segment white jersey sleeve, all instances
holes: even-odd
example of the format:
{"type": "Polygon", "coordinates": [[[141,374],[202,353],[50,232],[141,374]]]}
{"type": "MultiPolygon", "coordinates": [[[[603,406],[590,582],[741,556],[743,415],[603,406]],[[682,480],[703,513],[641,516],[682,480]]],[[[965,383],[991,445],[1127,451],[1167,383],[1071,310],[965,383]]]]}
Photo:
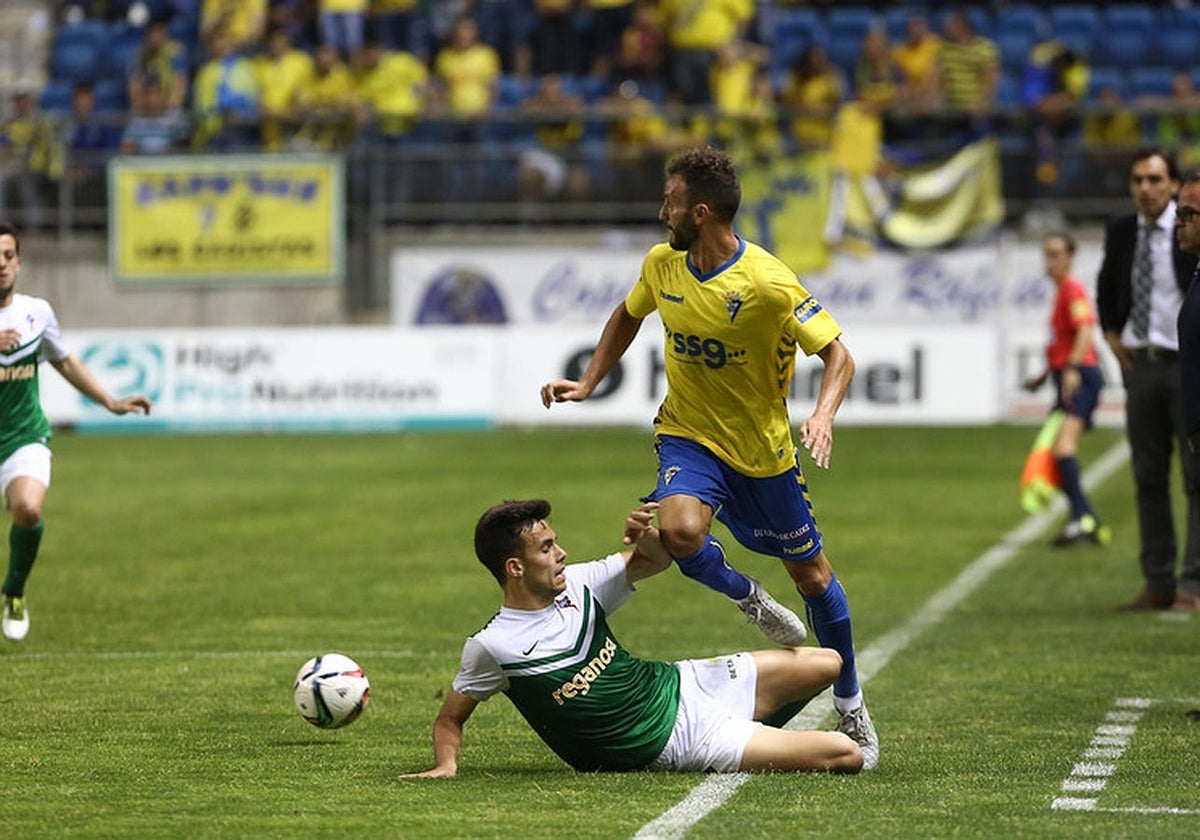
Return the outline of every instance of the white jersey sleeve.
{"type": "Polygon", "coordinates": [[[600,560],[566,567],[567,573],[571,580],[591,589],[597,600],[610,615],[626,602],[635,591],[626,574],[626,564],[622,553],[614,553],[600,560]]]}
{"type": "Polygon", "coordinates": [[[508,679],[497,660],[483,644],[473,637],[469,637],[465,643],[461,655],[459,671],[452,684],[452,689],[481,702],[508,688],[508,679]]]}
{"type": "Polygon", "coordinates": [[[59,323],[51,306],[47,301],[38,299],[42,309],[43,326],[41,352],[41,358],[51,362],[56,362],[66,358],[71,352],[63,337],[59,323]]]}

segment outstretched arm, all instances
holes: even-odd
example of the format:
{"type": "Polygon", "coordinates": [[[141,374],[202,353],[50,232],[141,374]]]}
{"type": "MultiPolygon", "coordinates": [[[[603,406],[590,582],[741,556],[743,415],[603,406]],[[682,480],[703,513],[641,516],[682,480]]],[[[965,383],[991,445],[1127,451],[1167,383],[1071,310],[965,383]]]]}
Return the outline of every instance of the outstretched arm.
{"type": "Polygon", "coordinates": [[[821,468],[828,468],[832,449],[832,429],[835,415],[849,388],[855,369],[853,357],[838,337],[817,353],[824,364],[824,371],[818,397],[812,415],[799,427],[799,438],[801,443],[810,453],[815,464],[821,468]]]}
{"type": "Polygon", "coordinates": [[[616,307],[605,325],[598,344],[584,373],[578,381],[563,379],[552,381],[542,386],[541,397],[544,407],[549,408],[554,402],[579,401],[585,400],[616,364],[635,338],[643,321],[631,315],[622,301],[616,307]]]}
{"type": "Polygon", "coordinates": [[[151,403],[149,399],[141,395],[115,399],[107,392],[83,362],[72,354],[63,359],[51,363],[68,382],[82,394],[115,414],[121,415],[133,412],[149,414],[151,409],[151,403]]]}
{"type": "Polygon", "coordinates": [[[671,565],[672,557],[663,545],[657,528],[651,524],[659,503],[652,502],[644,504],[630,513],[625,524],[624,543],[635,547],[625,552],[627,580],[632,583],[663,571],[671,565]]]}
{"type": "Polygon", "coordinates": [[[435,766],[431,769],[423,772],[403,774],[399,778],[454,778],[457,773],[457,759],[461,751],[463,736],[463,726],[479,702],[464,694],[450,689],[434,722],[433,729],[433,742],[435,758],[435,766]]]}

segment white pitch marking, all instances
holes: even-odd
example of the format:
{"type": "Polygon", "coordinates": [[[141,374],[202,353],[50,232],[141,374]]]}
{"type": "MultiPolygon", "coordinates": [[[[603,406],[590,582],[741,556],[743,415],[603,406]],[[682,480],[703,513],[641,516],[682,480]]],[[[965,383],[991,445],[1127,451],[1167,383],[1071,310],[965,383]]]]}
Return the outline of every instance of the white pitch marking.
{"type": "Polygon", "coordinates": [[[1083,798],[1062,797],[1054,799],[1051,806],[1053,810],[1079,810],[1094,811],[1097,799],[1091,798],[1083,798]]]}
{"type": "Polygon", "coordinates": [[[1061,790],[1065,792],[1079,792],[1088,791],[1097,792],[1101,790],[1105,787],[1106,781],[1101,779],[1093,779],[1069,777],[1062,782],[1061,790]]]}
{"type": "Polygon", "coordinates": [[[1093,748],[1086,749],[1082,757],[1087,760],[1102,759],[1118,759],[1122,757],[1124,753],[1124,748],[1105,747],[1093,748]]]}
{"type": "MultiPolygon", "coordinates": [[[[864,685],[897,654],[961,603],[1025,547],[1040,536],[1066,507],[1059,495],[1047,511],[1029,517],[966,567],[957,578],[936,593],[903,624],[856,654],[859,682],[864,685]]],[[[684,799],[655,819],[643,826],[634,836],[641,840],[679,840],[698,822],[729,799],[738,788],[752,777],[748,773],[712,774],[692,789],[684,799]]],[[[1129,455],[1128,443],[1120,442],[1108,450],[1085,474],[1084,487],[1089,490],[1105,480],[1126,463],[1129,455]]],[[[824,694],[807,706],[786,726],[790,729],[813,729],[819,727],[832,710],[830,695],[824,694]]]]}
{"type": "Polygon", "coordinates": [[[1107,777],[1113,775],[1116,769],[1116,764],[1094,763],[1078,763],[1073,768],[1071,776],[1096,777],[1107,777]]]}

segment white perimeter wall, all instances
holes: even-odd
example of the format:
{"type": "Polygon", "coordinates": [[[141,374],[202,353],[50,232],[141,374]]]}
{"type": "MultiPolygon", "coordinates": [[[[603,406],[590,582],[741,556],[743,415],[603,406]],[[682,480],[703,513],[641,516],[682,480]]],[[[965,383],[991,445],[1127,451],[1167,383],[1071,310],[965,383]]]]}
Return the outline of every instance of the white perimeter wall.
{"type": "MultiPolygon", "coordinates": [[[[327,429],[507,424],[648,424],[665,389],[659,324],[653,315],[613,376],[588,403],[541,408],[537,392],[543,381],[580,372],[608,313],[636,277],[643,249],[614,248],[408,248],[394,252],[391,262],[393,325],[384,327],[302,327],[249,329],[66,331],[72,346],[115,393],[147,392],[157,403],[151,418],[112,418],[82,400],[46,365],[41,374],[45,404],[53,422],[182,429],[249,428],[327,429]],[[412,320],[425,289],[445,273],[467,270],[487,278],[504,300],[510,323],[500,326],[416,326],[412,320]]],[[[870,424],[969,424],[1042,417],[1049,408],[1050,389],[1029,396],[1019,382],[1041,368],[1053,287],[1042,273],[1039,244],[1004,243],[921,257],[878,255],[865,259],[841,257],[828,271],[803,278],[803,282],[839,320],[859,370],[838,422],[870,424]]],[[[800,359],[790,401],[794,420],[806,416],[819,383],[820,361],[800,359]]],[[[1122,395],[1114,362],[1101,350],[1109,380],[1099,421],[1119,423],[1122,395]]],[[[1099,244],[1084,244],[1076,260],[1076,275],[1090,287],[1100,260],[1099,244]]]]}

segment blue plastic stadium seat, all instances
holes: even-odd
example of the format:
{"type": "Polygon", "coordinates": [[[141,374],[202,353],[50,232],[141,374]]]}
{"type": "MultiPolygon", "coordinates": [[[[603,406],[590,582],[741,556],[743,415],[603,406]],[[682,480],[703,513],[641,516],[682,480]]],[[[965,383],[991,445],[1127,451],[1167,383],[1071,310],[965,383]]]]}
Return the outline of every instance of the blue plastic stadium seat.
{"type": "Polygon", "coordinates": [[[1022,88],[1021,79],[1016,71],[1002,71],[999,76],[996,97],[996,104],[1001,107],[1012,107],[1022,105],[1022,88]]]}
{"type": "Polygon", "coordinates": [[[111,46],[122,46],[132,43],[140,45],[144,37],[145,27],[134,26],[123,20],[119,20],[111,23],[106,39],[106,43],[111,46]]]}
{"type": "Polygon", "coordinates": [[[1118,3],[1106,7],[1103,12],[1103,18],[1107,35],[1111,35],[1119,31],[1135,31],[1147,34],[1153,32],[1159,25],[1158,15],[1149,3],[1118,3]]]}
{"type": "Polygon", "coordinates": [[[773,34],[772,65],[777,68],[790,66],[801,53],[815,42],[824,39],[825,31],[822,19],[819,13],[811,8],[781,10],[777,15],[776,26],[773,34]]]}
{"type": "Polygon", "coordinates": [[[1086,59],[1090,58],[1097,53],[1095,40],[1085,32],[1068,30],[1067,31],[1055,34],[1055,40],[1076,54],[1086,59]]]}
{"type": "Polygon", "coordinates": [[[82,43],[98,47],[102,46],[107,42],[109,34],[109,27],[104,21],[86,18],[74,23],[63,23],[56,31],[53,41],[53,46],[57,47],[62,45],[82,43]]]}
{"type": "Polygon", "coordinates": [[[177,15],[168,20],[168,32],[172,39],[179,41],[188,48],[190,52],[195,52],[199,44],[198,23],[194,18],[184,15],[177,15]]]}
{"type": "Polygon", "coordinates": [[[1165,96],[1170,94],[1174,71],[1170,68],[1164,67],[1138,67],[1129,72],[1129,92],[1131,97],[1148,96],[1165,96]]]}
{"type": "Polygon", "coordinates": [[[1100,40],[1104,43],[1103,54],[1103,62],[1129,70],[1146,65],[1153,46],[1151,31],[1134,28],[1114,29],[1106,32],[1100,40]]]}
{"type": "Polygon", "coordinates": [[[127,89],[124,80],[112,79],[103,79],[96,82],[94,86],[95,110],[99,112],[120,112],[128,110],[127,89]]]}
{"type": "Polygon", "coordinates": [[[607,96],[612,90],[612,84],[605,78],[589,74],[577,78],[577,90],[587,103],[593,103],[607,96]]]}
{"type": "Polygon", "coordinates": [[[49,82],[41,92],[39,103],[40,110],[44,112],[68,112],[71,108],[73,85],[71,81],[60,79],[54,79],[49,82]]]}
{"type": "Polygon", "coordinates": [[[1123,101],[1128,97],[1128,88],[1126,72],[1120,68],[1108,66],[1092,67],[1089,74],[1089,82],[1088,97],[1090,101],[1095,102],[1099,92],[1106,87],[1111,87],[1117,90],[1123,101]]]}
{"type": "Polygon", "coordinates": [[[1001,32],[1022,31],[1037,39],[1047,37],[1050,33],[1050,24],[1042,10],[1035,6],[1018,4],[997,12],[994,23],[992,33],[993,38],[998,37],[1001,32]]]}
{"type": "Polygon", "coordinates": [[[103,78],[119,80],[126,80],[134,66],[135,60],[141,45],[137,43],[125,42],[126,43],[115,44],[106,51],[101,69],[103,78]]]}
{"type": "Polygon", "coordinates": [[[1095,5],[1088,4],[1061,4],[1051,6],[1047,13],[1052,33],[1056,36],[1065,31],[1085,32],[1091,37],[1095,36],[1101,25],[1101,17],[1095,5]]]}
{"type": "Polygon", "coordinates": [[[1161,29],[1157,38],[1156,63],[1166,66],[1185,68],[1196,64],[1200,58],[1200,22],[1194,22],[1188,19],[1180,19],[1161,29]]]}
{"type": "Polygon", "coordinates": [[[994,38],[1000,58],[1000,62],[1003,69],[1016,71],[1024,68],[1028,64],[1033,46],[1037,43],[1037,37],[1033,32],[1022,29],[1001,29],[996,32],[994,38]]]}
{"type": "Polygon", "coordinates": [[[834,6],[826,12],[825,19],[830,35],[844,32],[849,33],[856,33],[861,37],[872,25],[882,22],[871,8],[860,6],[834,6]]]}
{"type": "Polygon", "coordinates": [[[536,82],[528,77],[506,74],[500,77],[498,89],[497,106],[510,108],[518,106],[523,100],[536,90],[536,82]]]}
{"type": "Polygon", "coordinates": [[[960,11],[965,13],[977,35],[990,38],[994,37],[995,32],[999,23],[999,19],[994,19],[987,9],[981,6],[949,6],[942,8],[933,15],[931,28],[938,34],[945,34],[945,20],[952,11],[960,11]]]}
{"type": "Polygon", "coordinates": [[[883,24],[890,42],[894,44],[906,39],[908,20],[916,15],[925,17],[932,31],[936,27],[928,9],[922,6],[904,5],[890,7],[885,10],[883,16],[883,24]]]}
{"type": "Polygon", "coordinates": [[[102,50],[100,45],[83,41],[75,42],[69,41],[65,43],[55,43],[51,55],[51,69],[53,78],[71,82],[93,80],[98,76],[103,64],[102,50]]]}
{"type": "Polygon", "coordinates": [[[861,51],[863,35],[852,31],[845,31],[837,34],[831,33],[825,44],[830,60],[847,74],[848,79],[853,76],[853,70],[861,51]]]}

